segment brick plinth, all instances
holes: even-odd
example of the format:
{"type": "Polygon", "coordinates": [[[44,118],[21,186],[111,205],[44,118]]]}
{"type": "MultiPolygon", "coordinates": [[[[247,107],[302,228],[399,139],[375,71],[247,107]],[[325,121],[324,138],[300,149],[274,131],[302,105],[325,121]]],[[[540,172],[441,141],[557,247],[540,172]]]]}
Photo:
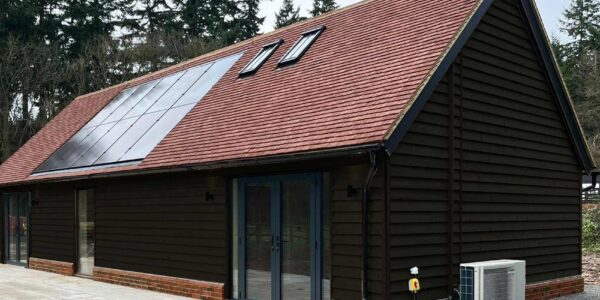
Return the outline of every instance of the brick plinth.
{"type": "Polygon", "coordinates": [[[580,276],[572,276],[574,277],[569,277],[548,281],[527,285],[526,290],[526,300],[541,300],[554,299],[563,296],[584,292],[584,279],[580,276]]]}
{"type": "Polygon", "coordinates": [[[29,268],[31,269],[49,272],[55,273],[68,276],[73,276],[75,272],[75,267],[74,263],[63,262],[36,258],[29,258],[29,268]]]}
{"type": "Polygon", "coordinates": [[[149,290],[206,300],[225,300],[224,288],[224,284],[220,283],[208,282],[164,276],[142,273],[113,269],[99,267],[95,267],[93,273],[93,279],[98,281],[149,290]]]}

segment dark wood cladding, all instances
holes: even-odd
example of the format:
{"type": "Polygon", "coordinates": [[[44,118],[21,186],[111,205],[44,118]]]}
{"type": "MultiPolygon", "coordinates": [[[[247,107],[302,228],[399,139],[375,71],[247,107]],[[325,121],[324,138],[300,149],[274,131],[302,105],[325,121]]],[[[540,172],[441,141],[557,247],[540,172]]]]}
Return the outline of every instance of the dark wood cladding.
{"type": "MultiPolygon", "coordinates": [[[[369,170],[369,164],[344,165],[331,170],[331,216],[332,240],[331,244],[332,260],[332,299],[361,299],[362,279],[362,188],[369,170]],[[349,185],[356,190],[354,195],[348,195],[349,185]]],[[[387,299],[385,288],[386,265],[385,256],[385,202],[385,163],[381,162],[376,175],[369,191],[369,198],[368,273],[368,291],[369,299],[387,299]]]]}
{"type": "Polygon", "coordinates": [[[186,174],[172,174],[168,176],[150,176],[119,180],[104,181],[95,187],[96,215],[96,266],[132,271],[216,282],[227,282],[228,272],[227,229],[226,180],[221,177],[200,176],[196,172],[186,174]],[[212,199],[206,199],[206,192],[212,195],[212,199]]]}
{"type": "Polygon", "coordinates": [[[76,241],[75,224],[75,192],[70,184],[59,183],[57,184],[45,184],[32,187],[31,194],[30,223],[30,256],[36,258],[66,262],[75,263],[75,245],[76,241]]]}
{"type": "Polygon", "coordinates": [[[427,104],[389,161],[390,184],[390,290],[392,299],[412,299],[407,292],[408,269],[414,265],[420,266],[424,300],[448,297],[448,266],[453,267],[452,282],[458,285],[458,263],[507,258],[527,260],[527,282],[531,283],[580,274],[580,186],[581,169],[552,92],[515,0],[497,0],[484,18],[456,61],[427,104]]]}

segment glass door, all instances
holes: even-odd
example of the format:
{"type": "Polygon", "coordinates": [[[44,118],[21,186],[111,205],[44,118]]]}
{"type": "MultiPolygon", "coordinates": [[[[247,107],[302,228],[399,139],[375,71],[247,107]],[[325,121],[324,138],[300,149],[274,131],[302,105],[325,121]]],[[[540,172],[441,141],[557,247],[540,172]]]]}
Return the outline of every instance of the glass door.
{"type": "Polygon", "coordinates": [[[273,219],[272,199],[274,198],[274,190],[271,183],[263,183],[257,182],[246,184],[244,192],[245,192],[244,214],[245,222],[243,230],[245,234],[243,244],[246,259],[242,262],[244,271],[246,296],[250,299],[271,299],[274,286],[272,270],[277,263],[271,253],[275,250],[276,243],[274,235],[272,234],[275,226],[273,219]]]}
{"type": "Polygon", "coordinates": [[[237,299],[262,300],[296,300],[329,298],[322,296],[322,236],[321,181],[321,174],[302,174],[302,175],[237,179],[237,187],[234,197],[234,205],[236,216],[234,220],[234,235],[236,239],[234,249],[234,285],[233,292],[237,299]]]}
{"type": "Polygon", "coordinates": [[[5,243],[6,262],[10,264],[21,265],[27,265],[28,261],[29,215],[29,193],[9,193],[4,195],[4,213],[5,243]]]}
{"type": "Polygon", "coordinates": [[[94,237],[95,225],[94,196],[93,189],[86,189],[84,190],[78,190],[76,202],[78,233],[77,237],[78,243],[77,252],[78,256],[77,265],[77,271],[78,275],[88,276],[92,276],[94,265],[94,237]]]}

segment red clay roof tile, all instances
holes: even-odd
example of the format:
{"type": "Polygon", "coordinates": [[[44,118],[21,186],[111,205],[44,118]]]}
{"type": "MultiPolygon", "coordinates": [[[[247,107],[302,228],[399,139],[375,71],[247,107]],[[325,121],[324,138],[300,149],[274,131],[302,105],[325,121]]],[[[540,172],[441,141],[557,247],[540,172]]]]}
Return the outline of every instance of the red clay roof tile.
{"type": "Polygon", "coordinates": [[[84,175],[176,167],[304,152],[381,142],[433,71],[478,4],[479,0],[455,0],[433,1],[409,0],[371,0],[246,41],[120,85],[77,98],[0,167],[0,185],[84,175]],[[125,87],[132,86],[229,55],[244,52],[243,56],[233,67],[159,145],[138,165],[113,167],[40,176],[31,176],[32,172],[125,87]],[[280,68],[276,63],[304,32],[322,25],[327,28],[298,64],[280,68]],[[285,41],[255,75],[239,79],[238,73],[264,45],[280,38],[285,41]]]}

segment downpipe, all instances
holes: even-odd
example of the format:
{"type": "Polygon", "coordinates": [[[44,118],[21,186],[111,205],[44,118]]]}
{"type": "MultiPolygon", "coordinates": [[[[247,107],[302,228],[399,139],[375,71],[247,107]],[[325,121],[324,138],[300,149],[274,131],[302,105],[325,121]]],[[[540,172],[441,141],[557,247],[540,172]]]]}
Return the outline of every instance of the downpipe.
{"type": "Polygon", "coordinates": [[[592,181],[592,185],[584,189],[582,189],[582,193],[589,191],[595,188],[597,183],[597,176],[600,175],[600,172],[593,172],[591,173],[592,181]]]}
{"type": "Polygon", "coordinates": [[[368,192],[374,178],[378,170],[377,165],[377,155],[375,151],[369,151],[370,167],[366,178],[363,187],[362,198],[362,210],[363,214],[362,219],[362,240],[363,244],[362,267],[362,299],[367,300],[368,294],[368,282],[367,278],[368,274],[368,209],[368,198],[369,194],[368,192]]]}

